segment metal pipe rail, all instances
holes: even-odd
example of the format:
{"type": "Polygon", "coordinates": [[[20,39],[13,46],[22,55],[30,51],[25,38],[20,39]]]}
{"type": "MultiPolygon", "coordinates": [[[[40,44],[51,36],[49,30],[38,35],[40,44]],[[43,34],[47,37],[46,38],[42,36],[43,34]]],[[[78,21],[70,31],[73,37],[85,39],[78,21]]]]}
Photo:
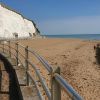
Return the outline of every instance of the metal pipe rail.
{"type": "MultiPolygon", "coordinates": [[[[25,67],[22,62],[20,58],[18,58],[18,60],[23,67],[25,68],[25,67]]],[[[11,54],[16,58],[18,57],[13,53],[10,51],[11,54]]],[[[4,50],[8,51],[10,50],[6,49],[4,50]]]]}
{"type": "Polygon", "coordinates": [[[36,73],[36,74],[38,77],[39,81],[40,81],[43,88],[49,100],[61,100],[61,87],[64,88],[64,89],[73,100],[83,100],[83,98],[74,90],[72,86],[65,81],[60,75],[60,69],[57,67],[55,70],[50,64],[49,66],[48,62],[35,51],[30,48],[29,49],[27,45],[26,47],[21,44],[18,43],[18,41],[14,42],[15,41],[8,41],[7,40],[8,44],[2,43],[0,49],[2,49],[3,53],[5,53],[5,51],[9,51],[8,52],[11,58],[11,54],[12,55],[16,58],[17,64],[17,66],[20,62],[22,65],[26,70],[26,85],[29,85],[29,78],[30,78],[36,87],[39,94],[41,100],[44,100],[43,95],[42,97],[41,91],[40,91],[36,81],[33,77],[31,73],[30,75],[29,67],[28,69],[29,65],[31,66],[32,66],[32,67],[36,73]],[[43,65],[45,69],[49,72],[51,79],[51,89],[50,91],[45,81],[40,73],[40,71],[38,70],[36,65],[35,65],[31,62],[30,61],[28,58],[29,54],[29,52],[37,58],[43,65]],[[25,61],[23,65],[21,58],[20,60],[19,56],[23,56],[22,57],[24,60],[25,61]],[[25,54],[24,56],[19,49],[19,48],[24,50],[25,54]],[[11,46],[13,45],[10,44],[14,44],[15,46],[15,48],[11,46]],[[14,50],[15,52],[15,54],[11,51],[14,50]]]}
{"type": "Polygon", "coordinates": [[[36,88],[38,92],[39,96],[41,100],[44,100],[43,96],[41,95],[41,91],[40,91],[38,86],[37,85],[36,81],[35,80],[31,75],[30,72],[27,72],[27,73],[35,85],[36,88]]]}
{"type": "Polygon", "coordinates": [[[25,49],[25,46],[21,45],[22,44],[18,43],[19,47],[23,47],[21,48],[25,49]]]}
{"type": "MultiPolygon", "coordinates": [[[[11,55],[12,54],[17,60],[18,58],[18,64],[16,65],[21,64],[24,69],[25,67],[21,60],[17,55],[5,48],[3,49],[11,54],[8,54],[11,55]]],[[[23,55],[13,47],[11,45],[10,47],[11,49],[19,53],[21,57],[22,56],[24,58],[25,58],[24,55],[23,55]]],[[[10,46],[8,45],[6,44],[6,46],[10,46]]],[[[3,45],[2,43],[1,45],[3,45]]],[[[1,46],[0,48],[2,48],[1,46]]]]}
{"type": "MultiPolygon", "coordinates": [[[[52,72],[52,68],[44,58],[42,57],[36,52],[30,48],[26,49],[28,48],[25,49],[29,50],[27,51],[33,54],[44,66],[48,71],[50,74],[52,72]]],[[[23,48],[24,50],[25,48],[25,46],[21,45],[23,44],[17,43],[19,47],[23,48]]],[[[15,49],[13,47],[10,48],[15,49]]],[[[19,50],[18,52],[20,53],[19,50]]],[[[11,43],[13,43],[12,41],[11,43]]],[[[7,46],[7,45],[6,44],[6,46],[7,46]]],[[[22,55],[22,54],[21,53],[21,55],[22,55]]],[[[23,56],[24,58],[24,55],[23,56]]]]}
{"type": "Polygon", "coordinates": [[[47,95],[49,99],[50,100],[51,100],[51,95],[50,91],[47,86],[45,81],[41,75],[38,69],[35,68],[37,68],[35,64],[34,66],[29,60],[28,62],[34,69],[41,83],[43,88],[45,91],[45,92],[47,95]]]}
{"type": "Polygon", "coordinates": [[[75,91],[71,85],[66,82],[68,81],[66,81],[58,74],[54,74],[54,76],[56,80],[60,85],[62,87],[63,87],[66,92],[68,92],[69,96],[74,100],[83,100],[81,96],[75,91]]]}
{"type": "Polygon", "coordinates": [[[47,60],[45,60],[38,54],[34,51],[32,51],[29,47],[28,50],[30,52],[35,56],[36,56],[37,59],[42,63],[49,73],[53,72],[52,71],[52,67],[45,61],[47,60]]]}

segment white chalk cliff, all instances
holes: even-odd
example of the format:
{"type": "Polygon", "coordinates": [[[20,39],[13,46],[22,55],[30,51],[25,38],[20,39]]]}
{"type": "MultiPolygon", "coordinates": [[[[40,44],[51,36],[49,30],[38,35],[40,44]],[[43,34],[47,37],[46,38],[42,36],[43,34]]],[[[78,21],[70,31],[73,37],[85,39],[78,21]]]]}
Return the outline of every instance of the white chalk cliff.
{"type": "Polygon", "coordinates": [[[0,38],[4,37],[7,38],[15,38],[16,36],[21,37],[31,37],[35,36],[40,35],[40,33],[38,29],[36,28],[36,24],[32,21],[25,18],[20,14],[8,8],[4,5],[0,3],[0,38]]]}

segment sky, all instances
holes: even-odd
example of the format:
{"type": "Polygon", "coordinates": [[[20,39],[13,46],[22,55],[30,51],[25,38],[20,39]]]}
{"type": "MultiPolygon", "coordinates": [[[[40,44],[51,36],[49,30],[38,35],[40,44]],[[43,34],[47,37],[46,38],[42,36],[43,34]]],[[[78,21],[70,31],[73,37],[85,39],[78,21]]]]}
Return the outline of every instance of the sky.
{"type": "Polygon", "coordinates": [[[0,2],[1,2],[7,5],[13,9],[19,12],[25,16],[26,17],[34,21],[39,29],[42,35],[50,35],[75,34],[100,34],[100,0],[0,0],[0,2]]]}

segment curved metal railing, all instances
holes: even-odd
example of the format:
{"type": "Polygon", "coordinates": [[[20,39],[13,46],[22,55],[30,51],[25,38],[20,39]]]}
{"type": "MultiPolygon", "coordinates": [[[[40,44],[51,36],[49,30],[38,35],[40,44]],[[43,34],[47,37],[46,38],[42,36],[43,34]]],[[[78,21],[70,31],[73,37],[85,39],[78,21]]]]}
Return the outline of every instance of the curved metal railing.
{"type": "Polygon", "coordinates": [[[44,100],[44,97],[42,95],[40,90],[38,86],[38,82],[34,79],[34,77],[29,69],[29,64],[34,70],[35,71],[40,83],[41,83],[46,95],[47,95],[48,99],[51,100],[61,100],[61,88],[63,88],[73,100],[83,100],[83,98],[75,91],[71,85],[66,82],[64,78],[63,79],[61,75],[60,74],[60,69],[58,67],[54,69],[51,65],[47,64],[49,63],[35,51],[30,48],[27,46],[22,46],[24,45],[17,43],[19,42],[9,41],[5,41],[7,42],[1,41],[1,43],[0,50],[1,48],[3,53],[5,53],[7,50],[7,54],[8,52],[11,58],[12,54],[15,58],[18,66],[19,62],[26,70],[26,85],[29,85],[29,79],[31,79],[36,87],[41,100],[44,100]],[[36,57],[41,63],[48,72],[51,78],[51,89],[48,88],[50,87],[48,87],[46,82],[42,76],[39,69],[36,68],[38,67],[34,64],[35,63],[30,61],[28,55],[29,57],[29,53],[30,53],[36,57]],[[24,60],[24,64],[22,63],[22,59],[19,58],[20,55],[24,60]],[[19,49],[19,48],[24,50],[24,55],[19,49]],[[14,46],[11,45],[15,45],[15,49],[14,46]]]}

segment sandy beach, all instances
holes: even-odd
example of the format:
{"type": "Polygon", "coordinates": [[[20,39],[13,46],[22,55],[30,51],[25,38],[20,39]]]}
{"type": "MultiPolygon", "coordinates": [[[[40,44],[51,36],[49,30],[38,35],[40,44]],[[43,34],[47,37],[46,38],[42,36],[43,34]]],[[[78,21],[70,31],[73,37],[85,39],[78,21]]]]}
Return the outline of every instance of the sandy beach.
{"type": "MultiPolygon", "coordinates": [[[[75,39],[58,39],[54,38],[56,39],[42,39],[24,40],[19,42],[25,45],[27,45],[36,51],[48,61],[53,67],[55,66],[59,66],[61,69],[61,75],[65,78],[67,82],[71,84],[74,88],[84,99],[85,100],[100,100],[100,65],[98,65],[96,61],[95,54],[94,45],[95,45],[100,42],[100,41],[85,40],[75,39]]],[[[66,100],[66,96],[64,93],[62,97],[64,99],[62,100],[66,100]]]]}

